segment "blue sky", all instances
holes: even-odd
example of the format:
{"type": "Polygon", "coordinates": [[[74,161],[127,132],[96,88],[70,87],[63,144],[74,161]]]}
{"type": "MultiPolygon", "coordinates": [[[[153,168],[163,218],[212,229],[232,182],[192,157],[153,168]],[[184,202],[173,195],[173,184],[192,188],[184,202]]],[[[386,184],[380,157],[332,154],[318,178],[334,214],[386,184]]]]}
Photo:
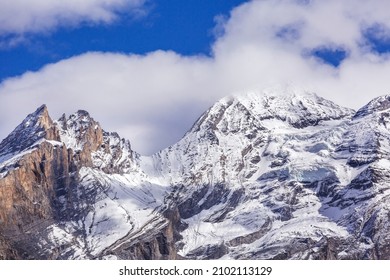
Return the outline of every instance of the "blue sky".
{"type": "MultiPolygon", "coordinates": [[[[111,24],[84,23],[79,26],[62,26],[57,29],[41,33],[32,33],[27,32],[25,40],[13,47],[3,47],[0,51],[0,81],[11,76],[20,75],[29,70],[34,71],[38,70],[47,63],[51,63],[90,51],[117,52],[143,54],[157,50],[171,50],[184,55],[190,55],[199,54],[210,55],[212,42],[215,38],[215,32],[216,16],[227,16],[232,8],[247,1],[244,0],[159,0],[157,1],[148,1],[145,5],[145,14],[136,17],[130,13],[122,15],[117,21],[111,24]]],[[[10,34],[7,39],[12,38],[16,34],[10,34]]]]}
{"type": "Polygon", "coordinates": [[[43,103],[47,104],[53,118],[82,109],[89,111],[107,131],[115,131],[131,141],[135,150],[144,154],[150,154],[177,141],[203,112],[220,98],[237,92],[260,91],[277,86],[287,91],[291,88],[314,92],[344,106],[357,109],[376,96],[389,93],[390,53],[390,3],[380,0],[327,0],[246,0],[65,0],[0,0],[0,138],[4,138],[25,116],[43,103]]]}

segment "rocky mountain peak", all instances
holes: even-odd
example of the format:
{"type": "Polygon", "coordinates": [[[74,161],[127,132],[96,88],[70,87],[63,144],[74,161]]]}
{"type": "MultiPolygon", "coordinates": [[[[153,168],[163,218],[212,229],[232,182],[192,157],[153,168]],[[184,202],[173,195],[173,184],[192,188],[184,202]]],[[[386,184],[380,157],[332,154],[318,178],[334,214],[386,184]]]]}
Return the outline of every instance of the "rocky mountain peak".
{"type": "Polygon", "coordinates": [[[30,114],[24,119],[20,125],[18,125],[12,133],[0,143],[0,155],[11,154],[17,153],[32,147],[42,139],[60,141],[59,132],[49,114],[46,105],[42,105],[34,112],[30,114]]]}
{"type": "Polygon", "coordinates": [[[67,120],[67,124],[73,127],[82,128],[86,129],[87,128],[91,126],[100,126],[90,115],[87,111],[83,110],[78,110],[78,111],[70,115],[68,119],[67,120]]]}
{"type": "Polygon", "coordinates": [[[50,116],[46,105],[44,104],[37,108],[36,111],[30,114],[23,120],[22,125],[23,128],[34,127],[46,129],[50,128],[53,124],[53,122],[50,116]]]}
{"type": "Polygon", "coordinates": [[[35,112],[31,114],[31,116],[35,116],[41,119],[45,119],[50,118],[49,116],[48,109],[46,105],[47,104],[45,104],[41,105],[41,106],[37,108],[35,112]]]}
{"type": "Polygon", "coordinates": [[[136,169],[135,159],[138,155],[131,150],[131,146],[129,141],[122,138],[115,132],[107,132],[103,130],[98,122],[93,119],[87,111],[83,110],[79,110],[68,117],[64,114],[55,122],[60,130],[60,135],[61,141],[65,144],[67,148],[71,148],[75,153],[76,161],[81,163],[82,166],[94,167],[108,173],[120,173],[129,172],[136,169]]]}
{"type": "Polygon", "coordinates": [[[66,115],[62,115],[62,117],[56,121],[60,129],[61,142],[65,143],[68,148],[71,148],[76,151],[81,150],[85,145],[89,146],[91,150],[95,150],[102,144],[103,138],[103,131],[99,123],[92,118],[87,111],[83,110],[78,110],[76,113],[72,114],[67,118],[66,115]]]}
{"type": "Polygon", "coordinates": [[[372,100],[366,105],[359,109],[354,116],[354,119],[360,118],[371,114],[375,112],[382,112],[387,110],[390,109],[390,95],[384,95],[376,98],[372,100]]]}

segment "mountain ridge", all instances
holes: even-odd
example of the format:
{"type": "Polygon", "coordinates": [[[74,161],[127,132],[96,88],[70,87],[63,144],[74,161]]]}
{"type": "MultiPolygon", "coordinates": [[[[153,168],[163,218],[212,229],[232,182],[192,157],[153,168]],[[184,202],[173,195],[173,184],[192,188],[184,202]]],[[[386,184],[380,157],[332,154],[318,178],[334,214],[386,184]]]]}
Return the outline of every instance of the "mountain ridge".
{"type": "Polygon", "coordinates": [[[312,93],[295,90],[286,94],[250,93],[223,98],[203,114],[177,143],[150,156],[142,156],[132,150],[130,142],[120,137],[117,133],[107,132],[84,110],[53,121],[44,105],[28,116],[0,145],[0,206],[0,246],[0,255],[4,258],[75,259],[284,259],[389,259],[390,253],[387,226],[390,201],[390,178],[386,175],[390,169],[390,133],[387,128],[389,121],[387,96],[377,98],[357,112],[337,105],[312,93]]]}

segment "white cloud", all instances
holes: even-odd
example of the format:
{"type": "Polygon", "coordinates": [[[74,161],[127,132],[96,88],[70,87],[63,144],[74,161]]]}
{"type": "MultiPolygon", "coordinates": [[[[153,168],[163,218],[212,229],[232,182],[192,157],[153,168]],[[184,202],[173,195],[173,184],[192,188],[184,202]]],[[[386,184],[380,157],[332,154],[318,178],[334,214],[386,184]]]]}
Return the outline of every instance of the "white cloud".
{"type": "Polygon", "coordinates": [[[383,37],[390,26],[390,19],[386,12],[390,6],[382,1],[344,0],[310,1],[306,4],[292,0],[260,0],[247,3],[235,9],[227,20],[219,17],[217,32],[221,35],[214,44],[212,57],[195,56],[185,57],[171,52],[157,51],[142,56],[106,53],[88,53],[49,65],[37,72],[29,73],[7,80],[0,85],[0,138],[5,136],[30,112],[43,103],[47,104],[53,116],[58,117],[62,112],[71,113],[78,109],[87,109],[108,131],[116,131],[130,140],[134,149],[143,153],[149,153],[168,146],[179,139],[205,109],[220,98],[233,92],[264,88],[276,84],[295,83],[347,107],[358,108],[376,96],[388,93],[388,78],[390,74],[390,62],[388,56],[369,53],[369,48],[364,47],[362,32],[369,26],[378,25],[383,26],[383,37]],[[337,69],[317,59],[302,55],[309,49],[324,46],[341,46],[349,51],[349,55],[337,69]]]}
{"type": "MultiPolygon", "coordinates": [[[[385,26],[390,32],[390,14],[387,12],[390,8],[390,2],[379,0],[366,1],[364,0],[329,0],[325,1],[319,0],[306,1],[308,4],[298,4],[304,1],[293,0],[255,0],[234,10],[232,18],[227,23],[225,27],[227,35],[222,42],[225,49],[227,40],[229,40],[228,44],[232,46],[250,43],[257,45],[275,45],[290,49],[301,50],[305,48],[311,48],[321,45],[333,44],[347,47],[357,55],[360,55],[359,45],[361,44],[362,36],[362,30],[373,25],[379,24],[385,26]],[[288,45],[284,44],[287,43],[276,36],[281,29],[288,27],[295,27],[298,36],[295,41],[290,41],[288,45]]],[[[214,47],[218,48],[218,44],[214,47]]]]}
{"type": "Polygon", "coordinates": [[[3,133],[8,132],[20,122],[20,118],[33,110],[41,104],[47,104],[51,113],[55,117],[59,117],[62,112],[69,114],[79,109],[84,109],[88,111],[109,131],[117,131],[133,140],[136,148],[142,151],[149,150],[151,146],[158,147],[173,142],[172,134],[176,140],[178,133],[177,126],[183,134],[183,126],[190,127],[192,121],[198,117],[199,111],[207,108],[206,102],[202,100],[207,92],[204,86],[209,64],[207,59],[184,58],[174,53],[157,51],[146,56],[128,56],[120,54],[104,53],[89,53],[50,65],[35,73],[27,73],[22,76],[6,80],[0,87],[0,126],[3,133]],[[198,98],[194,96],[199,92],[198,98]],[[174,128],[169,130],[170,125],[174,128]]]}
{"type": "Polygon", "coordinates": [[[135,13],[140,12],[145,0],[11,0],[0,0],[0,35],[5,34],[19,34],[41,32],[49,31],[60,26],[71,26],[83,23],[110,23],[116,19],[119,14],[128,13],[135,13]]]}

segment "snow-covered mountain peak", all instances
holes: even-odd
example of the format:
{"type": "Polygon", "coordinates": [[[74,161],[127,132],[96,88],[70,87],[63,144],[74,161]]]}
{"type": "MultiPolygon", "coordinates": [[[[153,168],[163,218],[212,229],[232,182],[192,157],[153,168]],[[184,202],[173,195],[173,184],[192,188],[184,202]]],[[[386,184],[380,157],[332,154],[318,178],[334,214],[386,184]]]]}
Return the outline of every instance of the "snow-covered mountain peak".
{"type": "Polygon", "coordinates": [[[70,115],[67,119],[65,115],[64,115],[59,119],[56,122],[60,130],[61,142],[65,143],[68,148],[71,148],[76,151],[82,149],[85,144],[91,146],[94,150],[102,143],[103,133],[102,129],[99,123],[92,118],[87,111],[79,110],[75,113],[70,115]]]}
{"type": "Polygon", "coordinates": [[[59,139],[58,131],[55,126],[48,112],[46,105],[42,105],[34,112],[28,115],[15,129],[11,134],[0,143],[0,156],[16,154],[30,148],[43,139],[49,140],[53,140],[58,141],[59,139]]]}
{"type": "MultiPolygon", "coordinates": [[[[353,115],[354,111],[337,105],[330,101],[322,98],[313,93],[295,90],[291,92],[251,92],[244,94],[238,94],[222,99],[201,116],[189,132],[177,143],[159,154],[156,166],[160,166],[162,173],[169,175],[175,183],[184,179],[185,184],[197,184],[212,185],[218,183],[226,183],[231,186],[236,186],[249,178],[256,179],[258,167],[262,165],[262,172],[269,168],[284,167],[290,156],[296,153],[295,149],[305,150],[305,147],[297,148],[300,142],[314,134],[327,129],[328,125],[335,125],[334,120],[341,122],[348,120],[353,115]],[[291,147],[287,143],[292,143],[294,138],[301,139],[291,147]]],[[[336,145],[339,140],[335,137],[336,145]]],[[[328,148],[335,144],[330,143],[328,148]]]]}
{"type": "Polygon", "coordinates": [[[236,131],[239,127],[231,124],[239,122],[243,124],[242,128],[246,130],[251,126],[262,128],[273,129],[275,125],[280,126],[291,126],[295,128],[301,128],[316,125],[322,121],[337,120],[353,115],[355,111],[337,105],[331,101],[322,98],[311,92],[296,89],[282,92],[271,90],[266,90],[259,92],[251,92],[243,94],[237,94],[221,99],[204,114],[200,117],[191,130],[193,132],[199,131],[200,129],[213,130],[219,129],[223,131],[231,130],[236,131]],[[277,125],[275,121],[279,122],[277,125]]]}
{"type": "Polygon", "coordinates": [[[37,108],[36,111],[30,114],[26,117],[18,128],[23,129],[31,128],[35,127],[37,129],[47,129],[53,125],[53,123],[49,115],[48,110],[46,105],[44,104],[37,108]]]}
{"type": "Polygon", "coordinates": [[[82,132],[92,126],[95,128],[100,127],[99,123],[94,120],[87,111],[83,110],[78,110],[78,111],[72,114],[67,118],[66,123],[68,128],[71,128],[77,130],[77,131],[82,132]]]}
{"type": "Polygon", "coordinates": [[[118,173],[131,172],[137,169],[137,164],[136,160],[139,154],[133,152],[129,141],[122,138],[115,132],[107,132],[102,129],[99,123],[94,120],[86,110],[79,110],[75,113],[70,115],[68,118],[64,115],[55,122],[59,128],[61,140],[67,147],[80,154],[82,159],[90,165],[107,173],[118,173]]]}
{"type": "Polygon", "coordinates": [[[339,106],[330,101],[318,96],[314,93],[306,91],[301,91],[294,89],[296,90],[279,93],[273,91],[251,92],[243,95],[239,95],[235,98],[250,111],[260,120],[275,119],[283,121],[291,125],[296,128],[301,128],[318,124],[321,121],[340,119],[353,114],[353,110],[339,106]]]}
{"type": "Polygon", "coordinates": [[[390,107],[390,95],[384,95],[376,98],[372,100],[366,105],[364,106],[355,113],[354,119],[360,118],[371,114],[375,112],[380,112],[387,111],[390,107]]]}

